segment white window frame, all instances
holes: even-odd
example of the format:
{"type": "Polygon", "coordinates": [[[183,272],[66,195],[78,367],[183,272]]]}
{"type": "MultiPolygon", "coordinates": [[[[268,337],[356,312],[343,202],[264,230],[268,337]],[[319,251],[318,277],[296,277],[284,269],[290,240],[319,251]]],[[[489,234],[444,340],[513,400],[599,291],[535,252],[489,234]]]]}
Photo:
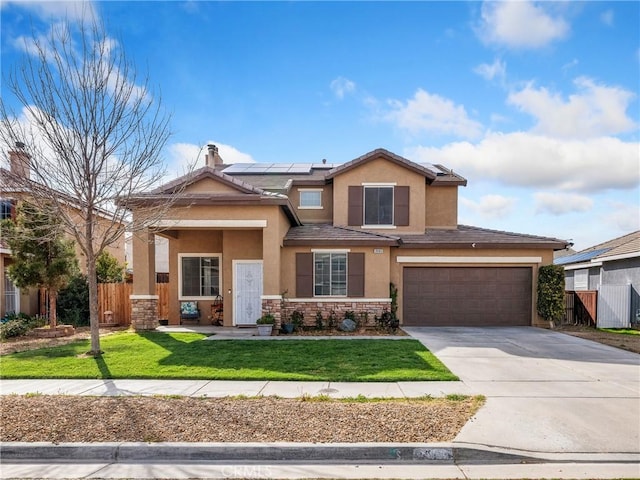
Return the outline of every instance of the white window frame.
{"type": "Polygon", "coordinates": [[[319,210],[323,209],[323,189],[319,188],[314,189],[312,188],[300,188],[299,191],[299,209],[304,210],[319,210]],[[303,193],[319,193],[319,205],[303,205],[303,193]]]}
{"type": "Polygon", "coordinates": [[[363,223],[362,227],[367,228],[375,228],[379,229],[390,228],[395,228],[395,220],[394,216],[395,210],[395,189],[396,183],[363,183],[363,193],[362,206],[363,210],[362,215],[363,223]],[[366,212],[367,208],[366,195],[367,188],[390,188],[392,193],[391,204],[391,223],[377,224],[368,224],[366,221],[366,212]]]}
{"type": "Polygon", "coordinates": [[[348,261],[349,257],[348,250],[325,250],[318,249],[312,250],[313,256],[313,296],[316,298],[346,298],[348,295],[348,272],[349,268],[348,261]],[[335,295],[331,293],[326,295],[316,294],[316,254],[330,255],[329,266],[329,290],[332,291],[332,259],[333,255],[344,255],[345,259],[345,295],[335,295]]]}
{"type": "Polygon", "coordinates": [[[200,258],[218,258],[219,277],[218,280],[218,289],[219,293],[223,292],[222,257],[222,253],[182,253],[178,255],[178,278],[179,300],[187,300],[185,301],[194,300],[215,300],[216,296],[185,296],[182,291],[183,287],[182,278],[182,258],[191,258],[195,257],[200,258]]]}
{"type": "Polygon", "coordinates": [[[8,276],[7,272],[5,270],[4,277],[4,295],[5,315],[12,312],[15,313],[20,313],[20,290],[11,280],[8,276]],[[12,302],[14,309],[8,308],[12,302]]]}
{"type": "Polygon", "coordinates": [[[589,290],[589,268],[585,269],[574,270],[574,291],[584,291],[589,290]]]}

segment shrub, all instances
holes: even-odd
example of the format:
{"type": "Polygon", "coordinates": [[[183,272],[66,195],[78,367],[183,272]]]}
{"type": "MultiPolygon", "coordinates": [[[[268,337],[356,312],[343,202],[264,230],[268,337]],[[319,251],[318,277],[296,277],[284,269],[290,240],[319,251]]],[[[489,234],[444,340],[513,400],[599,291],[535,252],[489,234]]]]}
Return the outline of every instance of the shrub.
{"type": "Polygon", "coordinates": [[[57,304],[58,316],[61,323],[77,326],[82,326],[89,325],[90,314],[89,301],[89,289],[86,276],[81,275],[77,275],[72,278],[67,286],[59,294],[57,304]]]}
{"type": "Polygon", "coordinates": [[[30,330],[34,328],[41,327],[47,324],[47,320],[45,317],[37,315],[32,317],[22,313],[15,314],[11,313],[6,316],[0,325],[0,338],[3,339],[25,335],[30,330]]]}
{"type": "Polygon", "coordinates": [[[324,325],[322,313],[321,311],[317,311],[315,321],[315,326],[316,330],[322,330],[324,329],[324,325]]]}
{"type": "Polygon", "coordinates": [[[291,314],[291,322],[293,323],[294,327],[296,330],[301,329],[304,325],[304,313],[298,310],[294,310],[291,314]]]}
{"type": "Polygon", "coordinates": [[[555,324],[563,319],[565,314],[564,295],[565,284],[564,275],[564,268],[558,265],[546,265],[539,268],[537,291],[537,311],[540,316],[551,323],[555,324]]]}
{"type": "Polygon", "coordinates": [[[29,330],[26,323],[20,319],[16,318],[3,323],[0,326],[0,338],[4,339],[12,337],[22,336],[29,330]]]}

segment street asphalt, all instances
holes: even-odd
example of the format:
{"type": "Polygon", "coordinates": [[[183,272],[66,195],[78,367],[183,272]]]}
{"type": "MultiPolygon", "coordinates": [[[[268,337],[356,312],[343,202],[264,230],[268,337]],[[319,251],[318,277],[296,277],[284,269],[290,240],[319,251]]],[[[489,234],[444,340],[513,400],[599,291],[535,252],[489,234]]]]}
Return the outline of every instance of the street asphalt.
{"type": "Polygon", "coordinates": [[[0,380],[0,394],[133,395],[181,395],[217,397],[235,395],[276,395],[287,397],[324,394],[334,397],[394,397],[443,396],[450,393],[487,396],[486,405],[467,423],[452,442],[445,444],[345,444],[341,445],[293,444],[99,444],[95,445],[2,443],[0,478],[404,478],[640,478],[640,355],[548,330],[527,327],[495,328],[429,328],[407,327],[406,332],[419,340],[460,378],[461,382],[409,382],[383,383],[179,381],[137,380],[0,380]]]}

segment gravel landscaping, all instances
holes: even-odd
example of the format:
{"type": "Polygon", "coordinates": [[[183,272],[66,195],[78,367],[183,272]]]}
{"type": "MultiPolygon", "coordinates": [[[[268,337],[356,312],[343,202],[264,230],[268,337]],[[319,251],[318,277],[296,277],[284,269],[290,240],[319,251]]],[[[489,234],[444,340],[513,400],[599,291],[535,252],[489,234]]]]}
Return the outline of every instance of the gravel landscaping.
{"type": "Polygon", "coordinates": [[[0,441],[47,442],[290,442],[443,442],[452,440],[483,403],[482,398],[361,401],[322,400],[305,398],[297,399],[283,399],[271,397],[210,399],[163,397],[83,397],[31,395],[27,396],[11,395],[0,397],[0,441]]]}

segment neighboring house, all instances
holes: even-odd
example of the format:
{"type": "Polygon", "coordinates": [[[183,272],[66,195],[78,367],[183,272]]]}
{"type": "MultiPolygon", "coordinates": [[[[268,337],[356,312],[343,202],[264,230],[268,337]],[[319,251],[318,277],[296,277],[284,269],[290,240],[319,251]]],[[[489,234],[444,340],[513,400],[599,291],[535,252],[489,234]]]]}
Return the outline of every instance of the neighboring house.
{"type": "MultiPolygon", "coordinates": [[[[20,188],[14,186],[25,183],[16,179],[30,179],[31,158],[19,146],[13,150],[9,152],[9,169],[0,168],[0,219],[11,219],[15,217],[16,206],[24,199],[29,198],[29,194],[20,188]]],[[[37,289],[31,289],[27,291],[22,291],[15,286],[7,274],[6,267],[12,263],[11,251],[3,240],[0,232],[0,318],[11,312],[22,312],[32,316],[44,310],[39,303],[40,299],[37,289]]],[[[107,249],[120,263],[124,263],[124,240],[111,246],[107,249]]],[[[81,272],[86,273],[86,265],[81,251],[76,245],[76,255],[79,260],[79,265],[81,272]]],[[[72,210],[78,202],[63,193],[58,193],[66,202],[72,210]]],[[[99,221],[111,222],[106,213],[100,215],[99,221]]]]}
{"type": "Polygon", "coordinates": [[[573,254],[558,258],[553,263],[563,266],[565,270],[565,290],[570,291],[598,291],[597,325],[603,326],[626,327],[640,319],[640,230],[588,248],[573,254]]]}
{"type": "MultiPolygon", "coordinates": [[[[169,269],[168,252],[168,240],[165,238],[158,235],[155,238],[155,271],[158,278],[168,278],[169,269]]],[[[125,261],[127,272],[131,274],[134,268],[132,250],[132,236],[130,235],[125,238],[125,261]]]]}
{"type": "Polygon", "coordinates": [[[133,237],[134,277],[132,301],[132,324],[137,328],[151,328],[157,324],[157,300],[154,281],[154,234],[169,239],[169,324],[179,324],[179,301],[197,301],[203,322],[208,321],[211,305],[218,295],[224,296],[224,324],[228,326],[254,325],[261,313],[269,311],[279,319],[296,309],[302,311],[308,324],[313,324],[319,311],[325,319],[332,311],[340,318],[346,310],[368,315],[369,323],[391,305],[390,283],[397,288],[398,315],[404,325],[492,326],[497,325],[545,325],[535,312],[535,294],[539,266],[552,263],[554,250],[565,249],[569,243],[553,238],[496,231],[457,224],[458,188],[468,181],[443,166],[417,163],[380,148],[344,164],[223,164],[215,146],[210,144],[205,167],[134,199],[138,209],[164,203],[182,188],[174,207],[144,236],[133,237]]]}

